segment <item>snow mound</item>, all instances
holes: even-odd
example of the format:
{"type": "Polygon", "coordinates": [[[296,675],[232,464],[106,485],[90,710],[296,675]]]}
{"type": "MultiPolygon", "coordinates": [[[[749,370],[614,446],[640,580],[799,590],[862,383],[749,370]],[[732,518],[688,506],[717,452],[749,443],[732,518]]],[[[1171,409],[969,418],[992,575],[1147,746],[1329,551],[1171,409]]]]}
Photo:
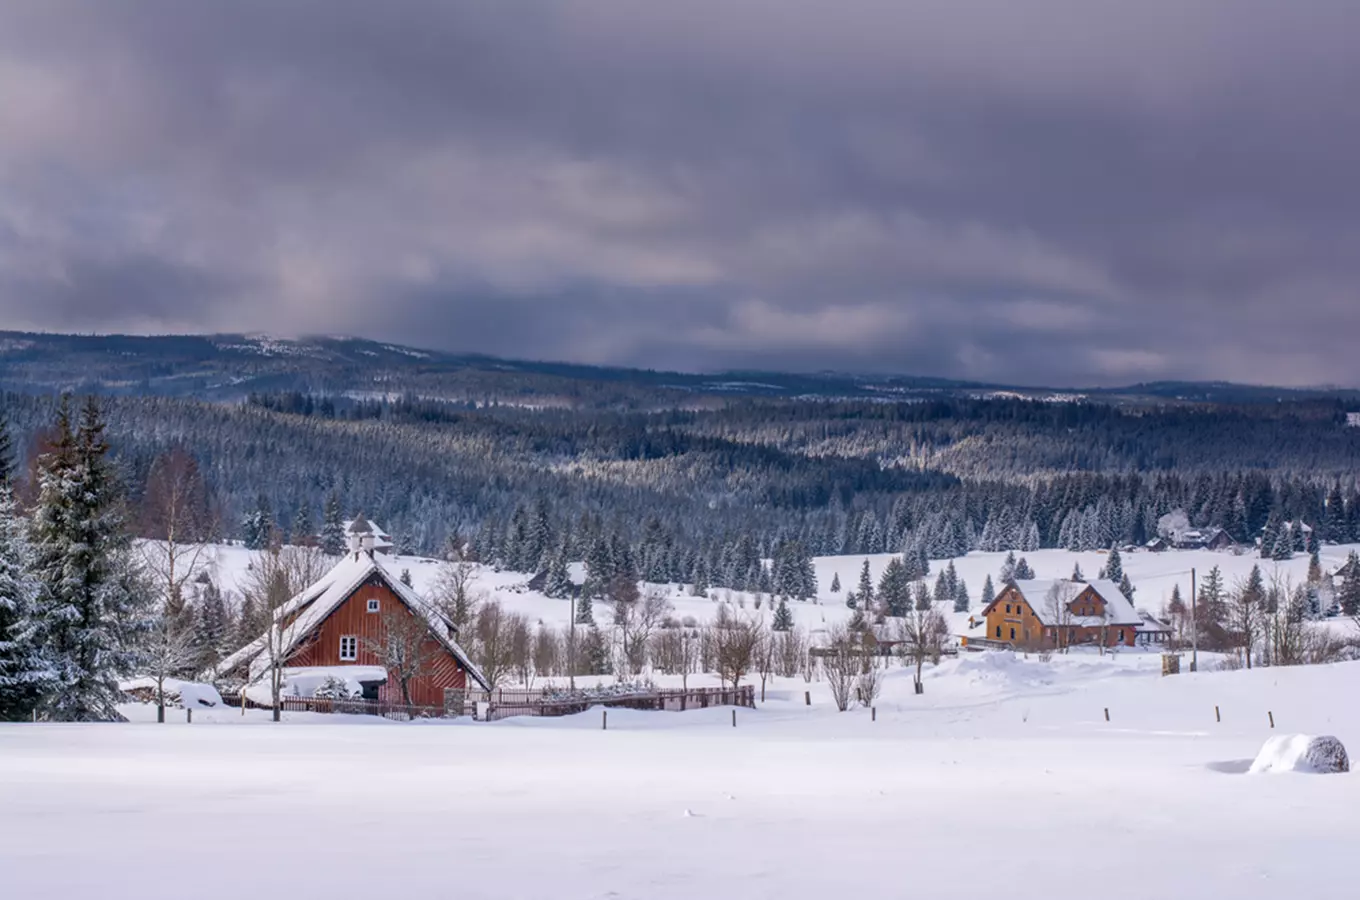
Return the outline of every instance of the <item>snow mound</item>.
{"type": "MultiPolygon", "coordinates": [[[[173,707],[217,707],[222,705],[221,697],[213,685],[166,678],[163,684],[166,705],[173,707]]],[[[123,692],[139,702],[148,703],[157,703],[157,687],[155,679],[147,677],[140,677],[123,682],[120,686],[123,692]]]]}
{"type": "Polygon", "coordinates": [[[1251,766],[1249,773],[1298,772],[1322,774],[1349,772],[1349,763],[1347,753],[1341,742],[1332,736],[1283,735],[1270,738],[1266,743],[1251,766]]]}

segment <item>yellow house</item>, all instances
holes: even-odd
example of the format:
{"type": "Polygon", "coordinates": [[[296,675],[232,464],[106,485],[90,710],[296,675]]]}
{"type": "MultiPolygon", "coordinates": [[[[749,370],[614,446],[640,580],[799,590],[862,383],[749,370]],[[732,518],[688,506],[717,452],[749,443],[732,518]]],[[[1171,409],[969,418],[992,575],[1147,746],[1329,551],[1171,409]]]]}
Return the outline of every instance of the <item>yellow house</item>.
{"type": "Polygon", "coordinates": [[[1058,647],[1086,643],[1103,643],[1107,646],[1134,645],[1138,629],[1144,622],[1116,584],[1108,581],[1076,582],[1064,580],[1028,580],[1009,584],[981,614],[986,620],[986,641],[1024,647],[1058,647]]]}

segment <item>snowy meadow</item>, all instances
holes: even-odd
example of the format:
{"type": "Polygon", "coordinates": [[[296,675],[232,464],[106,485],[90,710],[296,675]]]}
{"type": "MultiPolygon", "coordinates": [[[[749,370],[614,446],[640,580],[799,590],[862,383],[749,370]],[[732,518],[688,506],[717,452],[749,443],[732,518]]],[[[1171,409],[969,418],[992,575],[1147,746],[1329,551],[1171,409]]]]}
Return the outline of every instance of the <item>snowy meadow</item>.
{"type": "Polygon", "coordinates": [[[277,726],[261,711],[215,710],[155,727],[146,707],[128,707],[129,725],[0,725],[0,844],[8,897],[204,898],[455,894],[465,897],[776,897],[944,895],[1062,898],[1106,896],[1353,897],[1347,852],[1360,790],[1358,776],[1245,775],[1246,765],[1270,735],[1290,731],[1331,734],[1360,747],[1360,714],[1348,699],[1360,686],[1360,664],[1158,677],[1151,655],[1057,657],[1046,663],[1001,652],[969,655],[928,671],[926,695],[914,696],[906,670],[892,669],[874,719],[867,709],[837,714],[822,683],[780,679],[758,710],[715,709],[684,713],[611,711],[606,732],[598,709],[567,719],[413,724],[293,713],[277,726]],[[1061,865],[1048,863],[1049,847],[1061,848],[1061,865]]]}

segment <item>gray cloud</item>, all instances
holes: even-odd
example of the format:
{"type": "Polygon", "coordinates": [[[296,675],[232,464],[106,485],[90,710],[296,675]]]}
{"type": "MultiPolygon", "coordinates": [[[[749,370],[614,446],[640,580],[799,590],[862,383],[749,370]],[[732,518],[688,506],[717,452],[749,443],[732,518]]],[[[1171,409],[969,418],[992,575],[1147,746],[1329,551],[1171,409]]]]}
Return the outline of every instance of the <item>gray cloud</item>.
{"type": "Polygon", "coordinates": [[[345,0],[193,4],[156,0],[114,4],[23,1],[0,6],[0,328],[341,332],[506,355],[686,368],[753,367],[895,370],[1036,383],[1106,383],[1172,377],[1360,384],[1351,338],[1360,324],[1360,181],[1351,172],[1360,153],[1360,7],[1348,2],[1035,0],[822,3],[805,0],[639,4],[621,0],[383,5],[345,0]]]}

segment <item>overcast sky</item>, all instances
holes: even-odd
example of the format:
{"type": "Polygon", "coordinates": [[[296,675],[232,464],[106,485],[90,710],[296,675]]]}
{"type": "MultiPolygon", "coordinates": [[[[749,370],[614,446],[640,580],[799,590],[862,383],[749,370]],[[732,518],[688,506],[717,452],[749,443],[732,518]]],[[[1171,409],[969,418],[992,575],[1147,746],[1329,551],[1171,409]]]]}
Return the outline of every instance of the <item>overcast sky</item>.
{"type": "Polygon", "coordinates": [[[341,333],[510,356],[690,369],[730,367],[874,370],[1052,384],[1094,384],[1181,377],[1295,384],[1360,384],[1360,9],[1355,0],[928,0],[832,3],[819,0],[274,2],[9,0],[0,6],[0,328],[68,331],[341,333]]]}

